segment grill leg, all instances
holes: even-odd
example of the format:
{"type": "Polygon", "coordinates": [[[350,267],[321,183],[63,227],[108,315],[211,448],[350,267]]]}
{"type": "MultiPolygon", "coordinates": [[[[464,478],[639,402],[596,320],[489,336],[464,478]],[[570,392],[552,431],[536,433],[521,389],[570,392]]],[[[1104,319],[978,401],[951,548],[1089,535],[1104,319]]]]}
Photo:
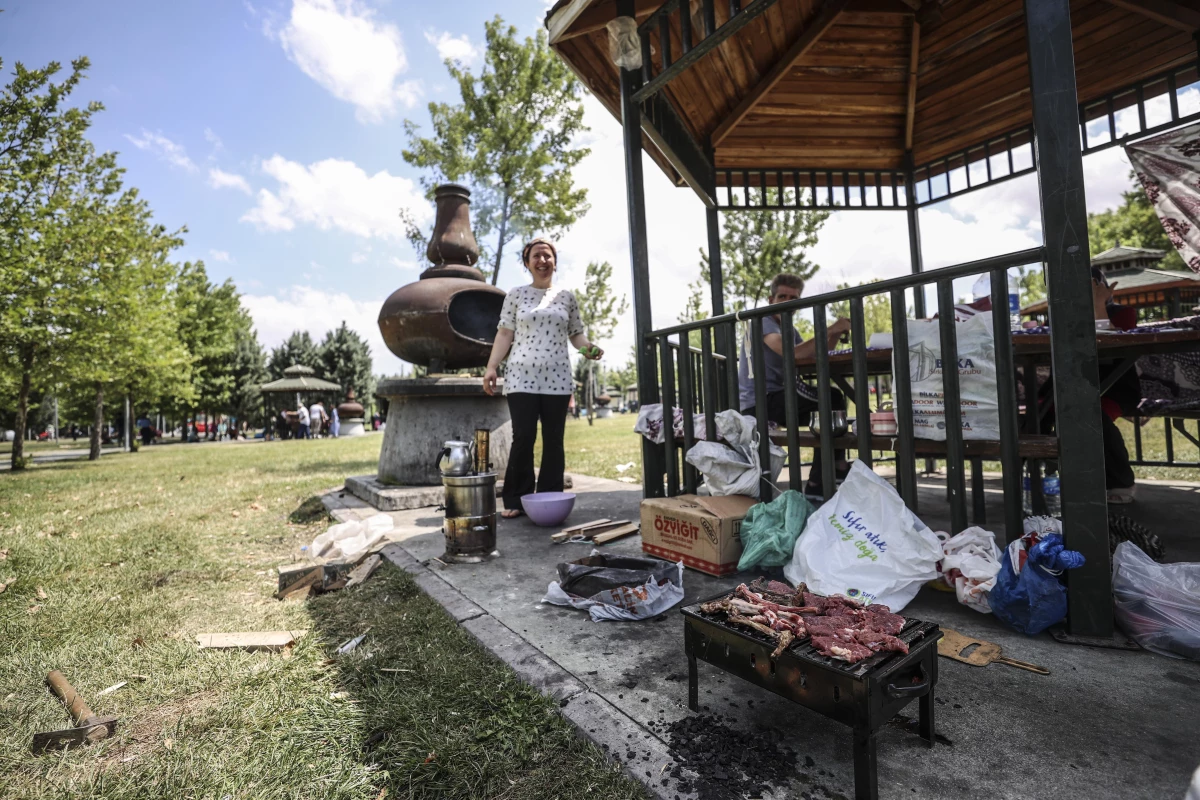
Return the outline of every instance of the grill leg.
{"type": "Polygon", "coordinates": [[[931,682],[928,692],[919,698],[919,735],[926,740],[929,748],[933,748],[936,742],[935,735],[935,706],[934,687],[931,682]]]}
{"type": "Polygon", "coordinates": [[[698,704],[698,684],[697,661],[695,656],[689,654],[688,659],[688,677],[689,681],[688,694],[688,704],[691,711],[696,712],[700,710],[698,704]]]}
{"type": "Polygon", "coordinates": [[[854,750],[855,800],[878,800],[876,734],[872,729],[857,726],[854,730],[854,750]]]}

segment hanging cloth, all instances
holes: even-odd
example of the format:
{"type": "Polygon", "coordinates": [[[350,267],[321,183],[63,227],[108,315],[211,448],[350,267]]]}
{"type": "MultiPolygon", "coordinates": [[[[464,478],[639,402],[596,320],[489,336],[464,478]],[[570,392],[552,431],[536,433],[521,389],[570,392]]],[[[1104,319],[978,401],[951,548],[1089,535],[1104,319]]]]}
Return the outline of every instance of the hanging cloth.
{"type": "Polygon", "coordinates": [[[1191,269],[1200,273],[1200,122],[1153,137],[1126,145],[1125,151],[1171,242],[1191,269]]]}

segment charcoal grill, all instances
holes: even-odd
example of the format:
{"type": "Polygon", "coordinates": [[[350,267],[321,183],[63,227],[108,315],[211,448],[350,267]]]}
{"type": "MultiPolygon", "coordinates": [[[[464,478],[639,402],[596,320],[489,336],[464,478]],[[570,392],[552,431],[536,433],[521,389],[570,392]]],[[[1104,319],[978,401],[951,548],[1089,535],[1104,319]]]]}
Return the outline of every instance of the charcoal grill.
{"type": "MultiPolygon", "coordinates": [[[[937,641],[942,637],[939,625],[908,618],[899,636],[909,647],[909,654],[883,652],[852,665],[820,654],[806,637],[775,659],[770,658],[777,644],[756,631],[738,629],[701,612],[699,603],[681,609],[685,620],[684,638],[689,670],[689,708],[699,712],[697,658],[852,728],[856,800],[878,800],[876,741],[878,729],[911,702],[919,699],[919,733],[932,748],[934,744],[934,692],[937,680],[937,641]]],[[[701,602],[726,598],[727,592],[701,602]]]]}

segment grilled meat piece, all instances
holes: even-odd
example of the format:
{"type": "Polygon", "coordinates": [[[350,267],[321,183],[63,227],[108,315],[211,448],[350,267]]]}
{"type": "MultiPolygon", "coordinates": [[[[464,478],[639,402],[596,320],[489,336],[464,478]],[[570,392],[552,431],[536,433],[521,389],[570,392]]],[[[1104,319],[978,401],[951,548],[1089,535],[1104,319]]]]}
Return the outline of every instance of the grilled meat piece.
{"type": "Polygon", "coordinates": [[[778,645],[771,655],[771,659],[776,659],[792,644],[795,639],[791,631],[785,630],[781,632],[778,645]]]}
{"type": "Polygon", "coordinates": [[[819,636],[813,636],[812,641],[813,646],[824,655],[843,660],[849,663],[855,663],[873,655],[873,651],[867,647],[856,642],[845,642],[835,637],[819,636]]]}
{"type": "Polygon", "coordinates": [[[730,623],[744,626],[757,631],[767,636],[772,639],[776,639],[781,635],[776,631],[766,625],[735,613],[730,613],[727,618],[730,623]]]}
{"type": "Polygon", "coordinates": [[[846,615],[844,616],[811,616],[804,618],[805,625],[810,635],[814,636],[832,636],[839,635],[841,631],[853,630],[862,627],[863,621],[855,616],[846,615]]]}
{"type": "Polygon", "coordinates": [[[901,616],[892,612],[886,605],[872,605],[866,607],[866,623],[869,628],[894,636],[899,634],[905,623],[905,619],[901,616]]]}
{"type": "Polygon", "coordinates": [[[852,631],[855,642],[869,648],[872,652],[889,651],[907,654],[909,650],[908,645],[897,637],[871,628],[852,631]]]}
{"type": "Polygon", "coordinates": [[[730,607],[730,603],[728,598],[700,604],[700,611],[705,614],[729,613],[730,607]]]}

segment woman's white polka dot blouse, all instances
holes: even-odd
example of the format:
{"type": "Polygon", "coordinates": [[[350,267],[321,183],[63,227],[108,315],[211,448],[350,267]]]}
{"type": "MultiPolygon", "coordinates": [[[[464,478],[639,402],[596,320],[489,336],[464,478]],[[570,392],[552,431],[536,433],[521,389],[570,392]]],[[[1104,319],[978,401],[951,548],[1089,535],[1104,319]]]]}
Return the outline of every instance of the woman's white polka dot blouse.
{"type": "Polygon", "coordinates": [[[569,353],[569,338],[584,332],[576,298],[572,291],[556,287],[540,289],[528,284],[512,289],[507,295],[500,314],[499,327],[514,330],[514,339],[507,361],[504,383],[504,394],[519,392],[552,395],[568,395],[573,393],[574,386],[569,353]]]}

